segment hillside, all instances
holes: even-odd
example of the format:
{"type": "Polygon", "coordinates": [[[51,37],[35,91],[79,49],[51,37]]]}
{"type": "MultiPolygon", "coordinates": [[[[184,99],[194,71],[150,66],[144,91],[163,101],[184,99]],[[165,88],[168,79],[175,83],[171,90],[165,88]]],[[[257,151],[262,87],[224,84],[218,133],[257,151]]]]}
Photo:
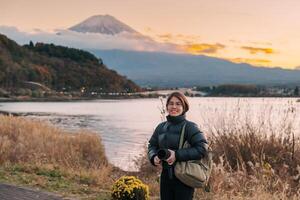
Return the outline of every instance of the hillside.
{"type": "Polygon", "coordinates": [[[138,91],[141,89],[135,83],[123,76],[119,75],[116,71],[108,69],[102,62],[102,60],[85,51],[56,45],[39,43],[35,44],[31,43],[29,45],[21,46],[16,43],[5,36],[0,34],[0,87],[10,90],[11,89],[20,87],[25,81],[29,81],[41,83],[52,89],[59,91],[77,91],[83,88],[87,91],[110,92],[131,92],[138,91]]]}

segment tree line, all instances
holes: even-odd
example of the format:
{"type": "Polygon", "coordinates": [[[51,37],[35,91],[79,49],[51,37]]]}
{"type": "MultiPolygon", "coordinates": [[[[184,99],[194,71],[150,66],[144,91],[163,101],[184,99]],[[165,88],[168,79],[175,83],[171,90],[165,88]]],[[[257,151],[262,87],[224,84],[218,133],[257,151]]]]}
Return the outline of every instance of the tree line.
{"type": "Polygon", "coordinates": [[[194,89],[197,91],[201,91],[207,93],[208,96],[299,96],[299,87],[297,86],[291,87],[293,86],[264,86],[260,85],[244,84],[222,84],[224,85],[212,86],[199,86],[194,89]]]}
{"type": "Polygon", "coordinates": [[[124,76],[119,75],[116,71],[108,69],[103,63],[101,59],[96,58],[93,54],[82,50],[49,44],[39,43],[34,44],[31,42],[27,45],[21,46],[16,43],[5,36],[0,34],[0,87],[4,88],[8,90],[21,87],[25,81],[29,81],[41,83],[50,88],[57,91],[75,91],[80,90],[83,88],[87,91],[112,92],[132,92],[139,91],[140,87],[124,76]]]}

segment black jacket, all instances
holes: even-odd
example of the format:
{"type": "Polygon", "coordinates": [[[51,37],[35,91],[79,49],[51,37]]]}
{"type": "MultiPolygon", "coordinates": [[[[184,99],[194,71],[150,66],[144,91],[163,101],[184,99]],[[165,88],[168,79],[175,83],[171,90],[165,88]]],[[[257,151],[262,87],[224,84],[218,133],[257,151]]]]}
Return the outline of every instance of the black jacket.
{"type": "Polygon", "coordinates": [[[175,152],[176,161],[198,160],[202,158],[206,155],[208,146],[207,141],[205,137],[196,124],[185,119],[185,114],[180,116],[173,117],[171,116],[167,116],[167,121],[159,124],[156,128],[152,136],[149,141],[148,148],[148,156],[150,161],[154,166],[154,158],[157,154],[157,152],[160,148],[164,148],[174,150],[175,152]],[[185,138],[191,146],[190,148],[182,149],[178,150],[181,131],[183,127],[184,123],[186,123],[185,132],[185,138]]]}

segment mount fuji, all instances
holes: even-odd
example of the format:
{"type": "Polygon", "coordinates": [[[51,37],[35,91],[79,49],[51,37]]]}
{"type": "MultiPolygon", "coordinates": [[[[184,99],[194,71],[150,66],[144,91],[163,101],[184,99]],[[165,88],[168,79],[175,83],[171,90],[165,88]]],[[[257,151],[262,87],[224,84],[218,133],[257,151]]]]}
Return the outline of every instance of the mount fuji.
{"type": "Polygon", "coordinates": [[[76,25],[69,28],[69,30],[85,33],[89,32],[90,33],[98,33],[110,35],[114,35],[119,34],[123,32],[131,33],[132,34],[141,35],[141,34],[122,22],[118,20],[114,17],[110,15],[96,15],[91,17],[76,25]]]}

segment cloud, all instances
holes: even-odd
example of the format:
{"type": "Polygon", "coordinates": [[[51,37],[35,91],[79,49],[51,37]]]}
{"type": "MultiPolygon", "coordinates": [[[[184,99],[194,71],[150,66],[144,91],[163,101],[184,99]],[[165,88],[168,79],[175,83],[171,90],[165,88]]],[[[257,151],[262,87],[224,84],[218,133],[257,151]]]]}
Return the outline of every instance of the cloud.
{"type": "Polygon", "coordinates": [[[165,33],[161,34],[157,34],[157,32],[153,30],[149,27],[145,27],[143,32],[147,35],[148,35],[156,41],[159,42],[163,42],[177,44],[181,44],[179,45],[190,43],[197,43],[200,41],[201,37],[202,36],[196,35],[191,35],[179,34],[165,33]]]}
{"type": "Polygon", "coordinates": [[[257,45],[266,45],[270,46],[273,44],[270,42],[251,42],[252,44],[257,45]]]}
{"type": "Polygon", "coordinates": [[[229,60],[235,63],[246,63],[258,66],[265,66],[271,63],[271,61],[269,60],[263,59],[259,59],[243,58],[230,58],[226,59],[229,60]]]}
{"type": "MultiPolygon", "coordinates": [[[[272,44],[273,43],[269,42],[264,41],[266,42],[260,41],[245,41],[233,39],[229,39],[228,41],[232,43],[238,44],[242,44],[246,45],[244,44],[254,45],[259,46],[257,45],[263,46],[261,45],[268,46],[272,46],[272,44]]],[[[246,47],[250,47],[248,46],[243,46],[246,47]]]]}
{"type": "Polygon", "coordinates": [[[166,34],[159,36],[167,41],[179,38],[189,40],[182,44],[178,44],[170,42],[158,42],[149,37],[138,34],[132,34],[124,32],[117,35],[108,35],[96,33],[82,33],[69,30],[62,30],[58,29],[53,32],[48,32],[37,29],[29,33],[27,32],[23,32],[14,27],[0,26],[0,33],[4,34],[18,43],[22,45],[27,44],[31,41],[35,42],[53,43],[59,45],[82,49],[119,49],[124,50],[147,51],[156,51],[174,53],[204,54],[212,54],[226,47],[223,45],[218,43],[214,44],[202,43],[192,43],[191,41],[199,36],[189,36],[177,34],[178,35],[166,34]]]}
{"type": "Polygon", "coordinates": [[[177,50],[177,45],[169,43],[160,43],[156,42],[149,37],[136,34],[123,33],[116,35],[108,35],[96,33],[81,33],[69,30],[55,30],[55,32],[45,32],[41,30],[36,29],[30,33],[21,31],[14,27],[0,26],[0,33],[1,33],[14,40],[21,45],[30,43],[29,41],[37,42],[52,43],[65,46],[83,49],[119,49],[126,50],[149,51],[161,51],[178,53],[177,50]]]}
{"type": "Polygon", "coordinates": [[[200,36],[196,35],[188,35],[178,34],[167,33],[163,34],[158,34],[153,37],[158,41],[161,41],[166,42],[178,44],[195,43],[197,43],[201,38],[200,36]]]}
{"type": "Polygon", "coordinates": [[[242,46],[241,49],[248,50],[250,53],[251,54],[263,53],[268,54],[274,54],[274,50],[271,48],[262,48],[252,47],[246,46],[242,46]]]}
{"type": "Polygon", "coordinates": [[[151,27],[144,27],[143,32],[152,33],[153,31],[151,27]]]}
{"type": "Polygon", "coordinates": [[[158,35],[157,34],[156,39],[161,40],[165,42],[170,42],[174,40],[174,38],[172,34],[167,33],[165,34],[158,35]]]}
{"type": "Polygon", "coordinates": [[[182,45],[180,48],[184,50],[186,52],[193,54],[205,54],[203,53],[210,54],[217,53],[217,51],[225,48],[225,45],[218,43],[214,44],[201,43],[197,44],[192,44],[182,45]]]}

